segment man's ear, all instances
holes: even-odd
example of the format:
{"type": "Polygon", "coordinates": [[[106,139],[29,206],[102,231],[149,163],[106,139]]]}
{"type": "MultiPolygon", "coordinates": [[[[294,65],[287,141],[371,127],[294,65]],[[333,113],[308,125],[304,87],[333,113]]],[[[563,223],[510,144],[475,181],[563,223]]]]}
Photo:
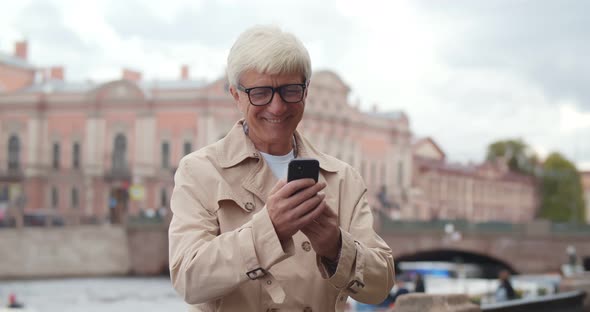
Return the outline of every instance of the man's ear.
{"type": "Polygon", "coordinates": [[[235,86],[230,86],[229,90],[231,94],[235,101],[237,107],[239,111],[243,114],[245,114],[245,112],[243,110],[243,108],[240,102],[240,94],[235,86]]]}
{"type": "Polygon", "coordinates": [[[230,85],[229,90],[232,96],[236,102],[239,102],[239,93],[236,87],[232,86],[231,87],[230,85]]]}

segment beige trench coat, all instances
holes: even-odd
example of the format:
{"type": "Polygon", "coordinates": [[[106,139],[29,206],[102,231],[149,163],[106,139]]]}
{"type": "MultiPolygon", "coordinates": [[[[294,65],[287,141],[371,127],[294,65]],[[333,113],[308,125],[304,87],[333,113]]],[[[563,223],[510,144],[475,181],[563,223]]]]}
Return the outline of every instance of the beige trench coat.
{"type": "Polygon", "coordinates": [[[390,247],[373,231],[373,217],[367,201],[366,187],[358,173],[347,164],[316,150],[299,133],[295,134],[299,157],[313,157],[320,161],[320,180],[328,184],[324,190],[329,207],[338,214],[342,236],[342,249],[336,272],[330,277],[320,259],[313,250],[307,237],[298,231],[283,250],[266,209],[265,202],[269,192],[277,181],[271,170],[244,132],[240,120],[224,139],[183,157],[175,176],[175,186],[171,199],[172,219],[169,230],[169,258],[172,283],[177,292],[191,305],[190,311],[343,311],[348,295],[358,301],[369,303],[379,303],[386,297],[394,282],[393,260],[390,247]]]}

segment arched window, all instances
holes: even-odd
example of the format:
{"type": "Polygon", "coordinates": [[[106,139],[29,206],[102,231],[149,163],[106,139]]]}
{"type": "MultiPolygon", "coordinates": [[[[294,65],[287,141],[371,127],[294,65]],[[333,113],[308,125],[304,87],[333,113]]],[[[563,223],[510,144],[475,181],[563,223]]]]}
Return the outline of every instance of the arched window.
{"type": "Polygon", "coordinates": [[[20,142],[18,137],[14,135],[13,135],[9,138],[8,143],[8,169],[11,170],[18,170],[20,167],[20,142]]]}
{"type": "Polygon", "coordinates": [[[80,167],[80,144],[77,142],[76,141],[73,145],[72,150],[72,162],[73,160],[72,167],[75,169],[79,169],[80,167]]]}
{"type": "Polygon", "coordinates": [[[9,200],[9,189],[8,185],[4,185],[3,187],[0,187],[0,202],[8,202],[9,200]]]}
{"type": "Polygon", "coordinates": [[[59,196],[58,191],[56,187],[52,187],[51,194],[51,206],[53,209],[57,209],[59,202],[59,196]]]}
{"type": "Polygon", "coordinates": [[[112,157],[112,168],[115,170],[123,170],[127,168],[126,152],[127,142],[126,137],[122,134],[117,134],[114,141],[114,145],[112,157]]]}
{"type": "Polygon", "coordinates": [[[398,163],[398,170],[397,174],[398,186],[402,186],[403,185],[404,173],[404,169],[403,162],[400,160],[398,163]]]}
{"type": "Polygon", "coordinates": [[[366,166],[367,168],[366,162],[365,160],[361,160],[360,173],[362,177],[365,181],[367,180],[366,171],[367,171],[366,166]]]}
{"type": "Polygon", "coordinates": [[[370,178],[372,182],[372,185],[375,186],[378,184],[377,170],[377,166],[376,161],[372,161],[370,164],[370,178]]]}
{"type": "Polygon", "coordinates": [[[55,142],[53,145],[53,158],[52,165],[53,169],[59,169],[60,161],[60,147],[59,143],[55,142]]]}
{"type": "Polygon", "coordinates": [[[161,191],[161,198],[160,207],[168,207],[168,199],[167,192],[165,188],[162,188],[161,191]]]}
{"type": "Polygon", "coordinates": [[[192,144],[190,142],[186,141],[185,140],[183,147],[184,155],[186,155],[192,152],[192,144]]]}
{"type": "Polygon", "coordinates": [[[78,189],[74,187],[71,191],[71,207],[75,209],[77,209],[79,206],[79,194],[78,189]]]}
{"type": "Polygon", "coordinates": [[[161,146],[161,150],[162,168],[166,169],[169,168],[170,168],[170,146],[168,142],[164,141],[161,146]]]}

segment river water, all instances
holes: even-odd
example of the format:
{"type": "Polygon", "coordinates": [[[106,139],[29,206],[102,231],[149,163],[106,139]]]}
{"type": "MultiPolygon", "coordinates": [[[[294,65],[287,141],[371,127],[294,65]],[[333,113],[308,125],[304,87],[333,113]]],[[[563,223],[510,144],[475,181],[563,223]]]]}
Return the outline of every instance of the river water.
{"type": "MultiPolygon", "coordinates": [[[[16,294],[18,301],[24,303],[28,312],[116,312],[139,311],[145,312],[176,311],[187,311],[188,307],[177,294],[172,287],[169,278],[165,277],[146,278],[142,277],[121,277],[117,278],[96,278],[60,279],[21,281],[0,281],[0,312],[6,304],[10,293],[16,294]]],[[[434,294],[463,293],[471,295],[484,295],[482,300],[488,297],[492,297],[497,286],[497,280],[489,280],[473,278],[463,279],[432,277],[426,276],[425,281],[427,292],[434,294]]],[[[512,278],[514,287],[522,292],[524,297],[536,297],[539,288],[544,288],[544,293],[552,293],[556,281],[554,276],[520,276],[512,278]]],[[[353,312],[357,309],[355,302],[350,299],[353,312]]],[[[361,311],[368,311],[373,310],[369,308],[361,311]]]]}
{"type": "Polygon", "coordinates": [[[187,311],[187,307],[172,287],[169,278],[163,277],[150,278],[132,277],[124,277],[120,278],[97,278],[65,279],[22,281],[0,281],[0,307],[5,306],[10,293],[14,293],[19,301],[25,304],[26,311],[39,312],[116,312],[139,311],[147,312],[174,311],[187,311]]]}

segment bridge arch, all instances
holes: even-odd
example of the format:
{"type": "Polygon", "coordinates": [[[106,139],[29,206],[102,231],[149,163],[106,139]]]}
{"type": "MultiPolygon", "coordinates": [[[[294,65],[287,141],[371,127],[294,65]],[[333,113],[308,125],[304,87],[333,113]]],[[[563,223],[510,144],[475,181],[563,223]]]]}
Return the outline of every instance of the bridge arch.
{"type": "Polygon", "coordinates": [[[475,265],[481,269],[481,277],[486,278],[497,278],[498,274],[501,270],[507,270],[513,274],[518,273],[510,263],[502,259],[482,253],[458,249],[448,248],[434,248],[430,249],[418,250],[411,252],[402,254],[395,256],[395,268],[397,273],[400,273],[402,270],[400,266],[401,263],[410,262],[414,263],[419,262],[431,262],[440,263],[438,262],[460,265],[458,264],[475,265]]]}

